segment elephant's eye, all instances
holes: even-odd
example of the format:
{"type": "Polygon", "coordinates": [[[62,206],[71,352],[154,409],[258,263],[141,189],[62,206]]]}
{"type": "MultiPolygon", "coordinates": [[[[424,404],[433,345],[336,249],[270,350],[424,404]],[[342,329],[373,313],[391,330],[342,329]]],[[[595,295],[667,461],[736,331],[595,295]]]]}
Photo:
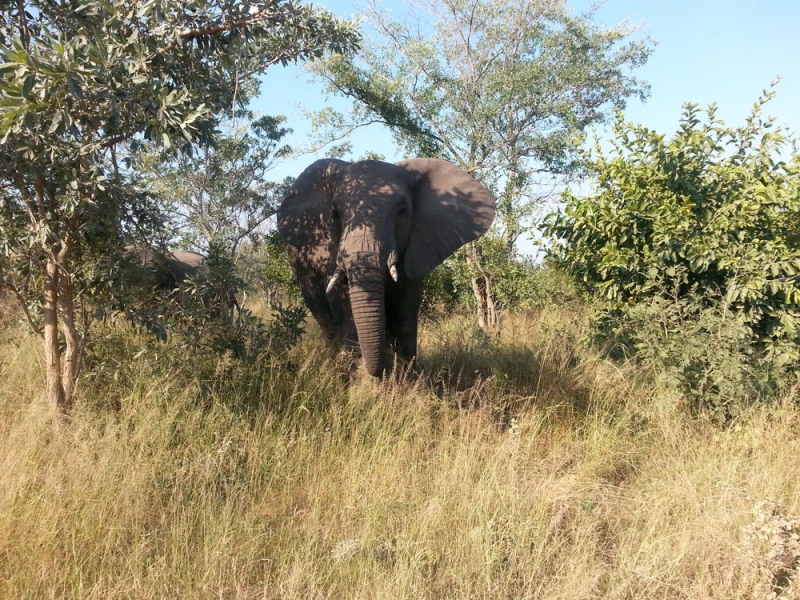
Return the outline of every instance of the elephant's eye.
{"type": "Polygon", "coordinates": [[[397,213],[398,217],[405,217],[409,214],[407,208],[403,205],[401,205],[398,210],[397,213]]]}

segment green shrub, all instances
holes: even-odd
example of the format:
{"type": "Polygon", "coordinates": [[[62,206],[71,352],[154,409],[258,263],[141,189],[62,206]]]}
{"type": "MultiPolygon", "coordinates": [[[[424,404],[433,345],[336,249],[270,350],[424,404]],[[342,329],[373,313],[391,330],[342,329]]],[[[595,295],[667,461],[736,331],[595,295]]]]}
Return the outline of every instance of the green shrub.
{"type": "Polygon", "coordinates": [[[498,296],[507,308],[516,309],[539,308],[551,305],[565,306],[583,303],[586,298],[585,294],[567,273],[552,261],[546,260],[542,263],[536,263],[532,258],[524,258],[510,263],[505,275],[498,283],[498,296]]]}
{"type": "Polygon", "coordinates": [[[679,391],[686,400],[691,413],[708,413],[719,420],[727,420],[752,403],[778,398],[794,379],[790,368],[776,360],[752,340],[751,330],[744,321],[743,314],[727,312],[721,302],[704,309],[698,298],[691,296],[679,299],[654,298],[634,305],[625,311],[602,310],[594,317],[594,338],[606,346],[610,355],[617,357],[634,354],[639,362],[654,369],[668,386],[679,391]]]}
{"type": "MultiPolygon", "coordinates": [[[[553,260],[538,262],[530,257],[520,257],[510,252],[500,238],[486,236],[482,248],[485,265],[492,278],[495,296],[503,311],[542,307],[551,304],[564,305],[585,301],[585,293],[553,260]]],[[[426,277],[422,308],[423,314],[430,316],[434,314],[448,314],[459,306],[475,307],[470,274],[461,250],[435,269],[426,277]]]]}
{"type": "Polygon", "coordinates": [[[706,397],[715,405],[743,395],[757,397],[763,384],[800,359],[800,158],[793,138],[762,116],[762,108],[774,94],[765,92],[742,128],[729,128],[715,118],[715,106],[709,107],[702,123],[696,105],[687,105],[673,139],[617,118],[610,152],[604,153],[598,143],[588,163],[596,175],[596,191],[585,199],[565,192],[563,210],[546,218],[545,232],[555,239],[552,255],[571,275],[604,302],[604,312],[598,322],[598,334],[650,359],[658,355],[668,369],[679,371],[683,389],[692,398],[706,397]]]}
{"type": "Polygon", "coordinates": [[[470,289],[464,286],[460,276],[460,270],[465,267],[460,261],[449,259],[437,267],[426,276],[425,280],[421,310],[422,314],[429,317],[448,314],[460,305],[467,305],[470,300],[470,289]]]}
{"type": "Polygon", "coordinates": [[[260,285],[258,291],[263,292],[270,298],[279,298],[292,303],[301,303],[301,293],[295,277],[290,265],[288,253],[288,247],[286,243],[276,230],[264,236],[264,244],[259,249],[259,253],[255,258],[260,268],[258,273],[260,285]]]}

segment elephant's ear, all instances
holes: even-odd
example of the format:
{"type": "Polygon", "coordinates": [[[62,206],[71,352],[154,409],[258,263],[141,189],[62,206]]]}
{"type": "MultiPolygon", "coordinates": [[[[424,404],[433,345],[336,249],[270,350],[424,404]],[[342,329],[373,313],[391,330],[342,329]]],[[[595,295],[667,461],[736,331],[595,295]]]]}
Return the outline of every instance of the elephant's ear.
{"type": "Polygon", "coordinates": [[[277,216],[277,228],[283,239],[307,260],[326,262],[330,260],[336,240],[331,239],[334,233],[332,194],[333,190],[332,180],[336,178],[336,173],[346,162],[334,159],[323,159],[315,162],[303,171],[294,183],[278,209],[277,216]]]}
{"type": "Polygon", "coordinates": [[[412,279],[419,278],[428,273],[463,245],[478,238],[486,232],[494,219],[495,199],[485,187],[465,171],[444,159],[418,158],[399,162],[398,166],[405,167],[416,181],[413,197],[414,212],[411,231],[404,259],[405,274],[412,279]]]}

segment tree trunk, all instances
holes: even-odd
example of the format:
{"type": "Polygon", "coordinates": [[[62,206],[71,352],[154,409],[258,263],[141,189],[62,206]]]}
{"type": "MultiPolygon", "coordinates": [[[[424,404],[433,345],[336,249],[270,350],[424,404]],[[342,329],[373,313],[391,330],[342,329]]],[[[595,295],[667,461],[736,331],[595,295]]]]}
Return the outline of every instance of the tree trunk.
{"type": "Polygon", "coordinates": [[[465,246],[465,258],[470,272],[473,291],[476,302],[476,314],[479,327],[485,330],[494,331],[499,330],[500,320],[499,303],[496,298],[491,277],[484,269],[482,263],[482,250],[476,242],[471,242],[465,246]]]}
{"type": "MultiPolygon", "coordinates": [[[[69,218],[63,241],[50,247],[46,253],[46,260],[43,275],[43,313],[44,329],[42,333],[46,366],[47,402],[52,413],[59,414],[65,412],[71,405],[76,387],[82,350],[76,324],[74,286],[69,267],[69,259],[75,245],[80,222],[79,214],[75,213],[69,218]],[[59,337],[61,327],[64,331],[65,345],[63,355],[59,337]]],[[[53,193],[48,192],[44,176],[39,174],[34,181],[35,198],[31,198],[29,206],[33,226],[38,227],[38,223],[45,223],[54,218],[53,214],[59,214],[57,202],[53,193]]]]}
{"type": "MultiPolygon", "coordinates": [[[[72,278],[62,270],[59,280],[59,304],[61,308],[62,323],[65,340],[65,347],[62,359],[62,385],[64,389],[64,408],[69,407],[72,403],[77,383],[80,368],[81,346],[75,320],[75,312],[74,289],[72,278]]],[[[61,261],[59,266],[63,269],[64,265],[61,261]]]]}
{"type": "Polygon", "coordinates": [[[44,291],[43,295],[44,343],[46,366],[47,394],[48,405],[52,412],[63,412],[68,404],[62,378],[61,352],[59,344],[58,309],[58,290],[59,270],[55,260],[55,256],[50,256],[47,260],[43,282],[44,291]]]}
{"type": "Polygon", "coordinates": [[[69,271],[67,261],[72,245],[69,235],[60,250],[54,250],[47,260],[44,281],[44,337],[48,399],[48,405],[53,413],[63,413],[71,406],[78,380],[82,350],[76,322],[74,287],[69,271]],[[62,351],[59,336],[63,330],[65,345],[62,351]]]}

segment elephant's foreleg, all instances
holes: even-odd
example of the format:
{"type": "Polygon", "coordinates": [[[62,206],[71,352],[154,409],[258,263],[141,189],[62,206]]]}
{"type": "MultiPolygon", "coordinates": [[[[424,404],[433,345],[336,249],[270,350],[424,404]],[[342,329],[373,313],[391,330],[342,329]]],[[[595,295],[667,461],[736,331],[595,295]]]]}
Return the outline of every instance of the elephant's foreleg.
{"type": "Polygon", "coordinates": [[[410,362],[415,359],[417,352],[417,341],[419,312],[422,300],[423,285],[422,279],[401,281],[397,286],[392,295],[392,305],[389,311],[391,315],[389,319],[389,332],[393,348],[397,354],[405,360],[410,362]]]}
{"type": "Polygon", "coordinates": [[[305,261],[300,257],[290,253],[291,262],[304,300],[309,310],[319,325],[326,339],[330,345],[335,346],[339,343],[339,329],[337,321],[325,292],[327,277],[325,272],[317,269],[314,265],[305,261]]]}

